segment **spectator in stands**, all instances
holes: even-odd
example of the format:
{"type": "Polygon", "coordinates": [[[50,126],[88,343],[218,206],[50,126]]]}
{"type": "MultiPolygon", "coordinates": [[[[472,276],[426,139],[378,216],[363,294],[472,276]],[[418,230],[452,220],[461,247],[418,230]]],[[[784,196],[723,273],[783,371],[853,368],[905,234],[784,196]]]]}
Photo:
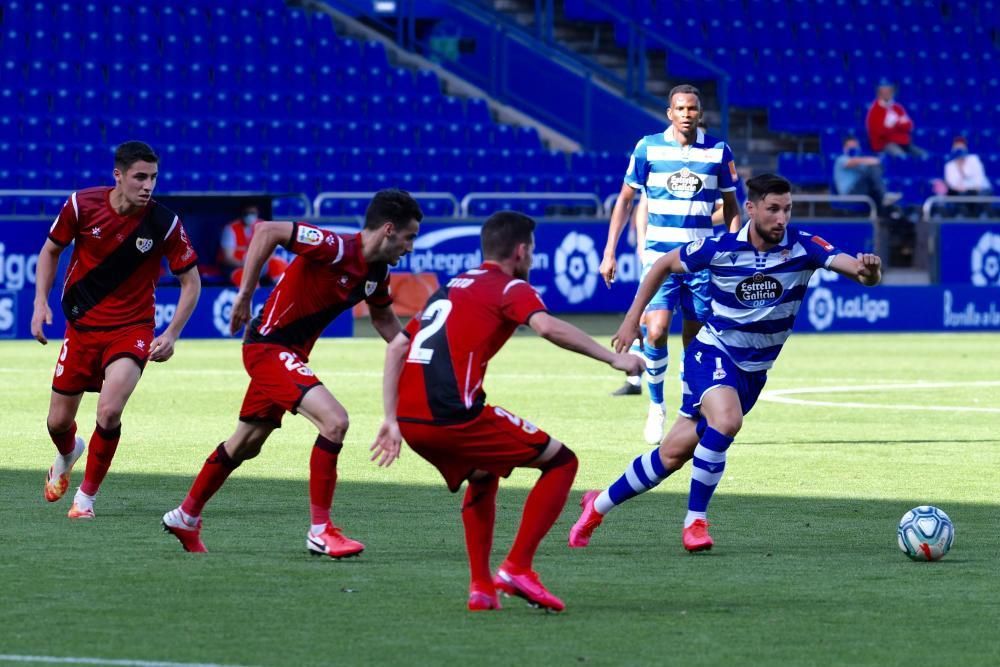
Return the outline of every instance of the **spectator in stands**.
{"type": "MultiPolygon", "coordinates": [[[[229,222],[222,231],[218,261],[220,267],[229,272],[230,281],[236,286],[240,286],[246,254],[253,234],[254,227],[259,217],[259,210],[255,204],[247,204],[242,207],[240,217],[229,222]]],[[[266,263],[261,273],[261,279],[267,278],[273,285],[281,276],[287,267],[287,261],[272,255],[266,263]]]]}
{"type": "MultiPolygon", "coordinates": [[[[961,136],[956,136],[953,141],[952,149],[944,169],[944,179],[947,186],[947,194],[951,196],[990,196],[992,189],[991,184],[985,173],[984,167],[978,155],[969,152],[966,139],[961,136]]],[[[962,215],[977,215],[983,213],[986,208],[982,205],[972,204],[964,204],[958,208],[962,215]]]]}
{"type": "Polygon", "coordinates": [[[866,121],[869,143],[873,151],[880,153],[884,152],[896,157],[904,158],[908,156],[926,157],[927,152],[913,144],[911,135],[914,128],[913,122],[902,105],[894,99],[895,89],[894,85],[883,78],[877,89],[877,96],[868,110],[866,121]]]}
{"type": "Polygon", "coordinates": [[[852,135],[844,138],[842,155],[837,158],[834,165],[834,183],[838,195],[867,195],[875,202],[876,209],[880,218],[887,214],[884,203],[886,192],[883,176],[881,160],[877,157],[862,155],[859,140],[852,135]]]}

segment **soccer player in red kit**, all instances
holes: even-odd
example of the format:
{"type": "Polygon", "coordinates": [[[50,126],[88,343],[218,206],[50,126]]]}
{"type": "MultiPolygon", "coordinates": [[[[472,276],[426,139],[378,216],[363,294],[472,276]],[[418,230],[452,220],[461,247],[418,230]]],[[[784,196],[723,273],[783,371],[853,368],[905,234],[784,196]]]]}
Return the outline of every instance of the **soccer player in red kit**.
{"type": "Polygon", "coordinates": [[[337,476],[337,462],[348,427],[348,414],[307,365],[309,354],[323,330],[338,316],[363,300],[369,304],[373,327],[387,342],[397,337],[402,327],[391,307],[388,268],[411,250],[423,215],[416,201],[405,191],[389,189],[377,192],[366,211],[364,227],[359,234],[344,236],[302,223],[282,222],[258,222],[248,250],[241,286],[232,308],[231,328],[234,333],[250,320],[251,300],[262,266],[280,243],[297,255],[269,296],[262,310],[247,326],[243,348],[243,362],[251,379],[243,402],[236,431],[209,456],[181,506],[164,514],[163,527],[177,537],[187,552],[207,551],[200,538],[202,509],[237,466],[256,455],[272,431],[280,426],[284,412],[302,413],[320,431],[311,450],[309,490],[312,525],[305,541],[309,553],[339,558],[360,554],[365,545],[344,535],[332,522],[330,513],[337,476]]]}
{"type": "Polygon", "coordinates": [[[44,496],[50,503],[59,500],[69,488],[71,470],[86,448],[83,438],[77,435],[76,415],[85,390],[99,392],[96,426],[91,438],[84,479],[67,514],[72,519],[94,519],[93,501],[115,455],[121,433],[121,416],[147,361],[164,362],[174,354],[174,345],[197,302],[200,291],[197,257],[176,214],[151,198],[158,174],[158,157],[149,145],[133,140],[117,146],[114,159],[115,187],[95,187],[73,192],[56,219],[39,254],[31,333],[41,344],[48,344],[43,325],[53,322],[48,299],[62,251],[72,242],[75,246],[64,283],[62,306],[68,325],[54,373],[47,426],[58,453],[45,481],[44,496]],[[154,336],[154,291],[164,256],[182,286],[174,318],[161,335],[154,336]]]}
{"type": "Polygon", "coordinates": [[[520,325],[527,325],[551,342],[633,374],[642,373],[643,361],[634,355],[612,353],[575,327],[550,315],[535,289],[526,281],[532,262],[535,220],[522,214],[503,210],[489,217],[480,231],[484,264],[452,279],[429,299],[424,309],[388,347],[384,375],[384,419],[372,448],[380,465],[389,465],[399,454],[401,438],[440,471],[452,493],[468,480],[462,511],[471,575],[468,609],[475,611],[501,608],[495,590],[525,598],[532,605],[555,611],[564,610],[564,603],[544,587],[531,566],[535,552],[563,509],[577,469],[577,458],[569,448],[534,425],[497,406],[487,404],[482,386],[488,363],[520,325]],[[538,468],[542,474],[526,500],[521,524],[509,554],[493,578],[489,562],[495,518],[495,502],[499,478],[508,476],[516,466],[538,468]]]}

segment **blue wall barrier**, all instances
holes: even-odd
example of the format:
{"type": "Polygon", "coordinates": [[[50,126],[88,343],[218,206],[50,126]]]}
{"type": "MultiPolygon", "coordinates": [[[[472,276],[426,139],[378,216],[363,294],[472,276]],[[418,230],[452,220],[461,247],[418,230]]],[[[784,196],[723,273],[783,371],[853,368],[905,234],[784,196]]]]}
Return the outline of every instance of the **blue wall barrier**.
{"type": "Polygon", "coordinates": [[[987,223],[955,222],[942,221],[938,226],[937,243],[940,282],[973,285],[978,287],[993,286],[1000,286],[1000,222],[987,223]]]}

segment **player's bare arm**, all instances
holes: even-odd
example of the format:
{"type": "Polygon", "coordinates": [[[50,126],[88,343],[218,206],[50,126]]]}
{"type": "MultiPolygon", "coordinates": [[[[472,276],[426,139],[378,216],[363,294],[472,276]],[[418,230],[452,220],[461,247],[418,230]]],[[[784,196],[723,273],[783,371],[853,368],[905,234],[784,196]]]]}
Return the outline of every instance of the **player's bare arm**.
{"type": "Polygon", "coordinates": [[[197,303],[201,289],[201,282],[199,273],[196,267],[191,268],[177,275],[180,286],[180,293],[175,313],[170,323],[162,334],[157,337],[151,342],[149,360],[155,362],[162,362],[167,360],[173,355],[175,343],[189,319],[197,303]]]}
{"type": "Polygon", "coordinates": [[[742,220],[739,203],[737,199],[734,191],[722,192],[723,208],[723,221],[727,226],[729,232],[738,232],[742,225],[742,220]]]}
{"type": "Polygon", "coordinates": [[[610,287],[611,283],[614,281],[617,267],[616,254],[617,245],[622,232],[628,222],[632,203],[636,193],[635,189],[627,184],[624,184],[615,203],[610,220],[608,236],[603,257],[599,270],[604,279],[606,286],[610,287]]]}
{"type": "Polygon", "coordinates": [[[369,307],[372,326],[387,343],[393,341],[398,335],[402,329],[401,323],[390,305],[382,307],[374,306],[369,307]]]}
{"type": "Polygon", "coordinates": [[[378,466],[388,466],[399,456],[402,438],[397,420],[398,384],[409,345],[409,338],[400,331],[388,344],[384,366],[383,381],[383,399],[384,419],[370,448],[373,453],[371,460],[378,461],[378,466]]]}
{"type": "Polygon", "coordinates": [[[290,243],[294,224],[290,222],[278,221],[261,221],[256,223],[251,241],[248,247],[241,284],[231,310],[230,332],[235,335],[251,318],[251,307],[253,294],[256,288],[261,270],[267,260],[279,245],[290,243]]]}
{"type": "Polygon", "coordinates": [[[530,317],[528,324],[534,331],[547,340],[563,348],[592,358],[605,363],[618,370],[631,374],[640,374],[644,369],[644,362],[635,355],[612,353],[577,327],[545,312],[538,312],[530,317]]]}
{"type": "Polygon", "coordinates": [[[64,248],[47,238],[39,253],[36,271],[36,286],[33,313],[30,325],[32,336],[43,345],[48,342],[44,332],[44,325],[52,324],[52,312],[48,302],[49,294],[54,281],[59,258],[64,248]]]}
{"type": "Polygon", "coordinates": [[[620,353],[628,350],[634,340],[640,337],[639,323],[645,309],[668,274],[688,272],[680,259],[680,248],[676,248],[658,259],[651,267],[649,272],[640,285],[632,304],[618,330],[612,339],[612,344],[616,352],[620,353]]]}
{"type": "Polygon", "coordinates": [[[830,269],[863,285],[870,287],[879,284],[881,280],[881,258],[873,253],[858,253],[855,258],[845,253],[840,253],[833,258],[830,269]]]}

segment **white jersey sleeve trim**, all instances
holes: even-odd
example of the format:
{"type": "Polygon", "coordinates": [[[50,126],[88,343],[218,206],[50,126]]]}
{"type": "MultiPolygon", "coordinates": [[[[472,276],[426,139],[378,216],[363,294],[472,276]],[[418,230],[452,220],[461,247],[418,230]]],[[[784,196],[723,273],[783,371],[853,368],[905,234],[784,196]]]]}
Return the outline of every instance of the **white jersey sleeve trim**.
{"type": "Polygon", "coordinates": [[[170,237],[171,234],[177,225],[179,220],[179,218],[176,214],[169,229],[165,235],[164,240],[170,237]]]}

